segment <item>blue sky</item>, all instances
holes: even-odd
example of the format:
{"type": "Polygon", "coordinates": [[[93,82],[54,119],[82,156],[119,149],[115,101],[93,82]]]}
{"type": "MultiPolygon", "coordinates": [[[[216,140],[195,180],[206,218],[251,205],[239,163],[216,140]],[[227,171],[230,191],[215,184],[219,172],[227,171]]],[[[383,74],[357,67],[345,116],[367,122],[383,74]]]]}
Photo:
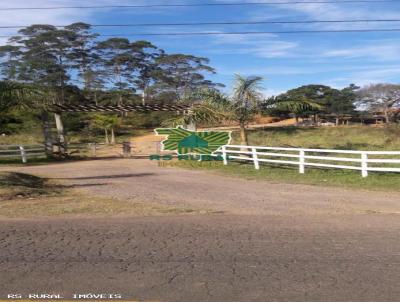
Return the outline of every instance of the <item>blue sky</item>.
{"type": "MultiPolygon", "coordinates": [[[[229,92],[234,74],[257,75],[264,77],[264,91],[266,95],[276,94],[304,84],[324,84],[340,88],[352,83],[359,85],[380,82],[400,83],[400,32],[381,33],[339,33],[259,35],[205,36],[197,36],[129,37],[133,39],[147,39],[170,53],[185,53],[208,57],[211,61],[211,65],[217,69],[217,74],[211,78],[226,85],[229,92]]],[[[400,18],[400,1],[383,3],[302,4],[237,7],[210,7],[139,9],[103,9],[93,10],[71,9],[48,11],[14,11],[0,12],[0,25],[28,25],[34,23],[45,23],[61,25],[79,21],[95,24],[128,23],[150,23],[246,21],[277,20],[335,20],[358,19],[391,19],[400,18]]],[[[400,22],[387,23],[280,25],[241,25],[189,27],[170,27],[97,29],[101,34],[123,34],[143,32],[249,31],[312,30],[331,29],[400,28],[400,22]]],[[[154,0],[141,1],[135,0],[99,0],[95,1],[61,0],[14,0],[7,3],[0,3],[0,7],[95,5],[170,3],[202,3],[198,0],[176,0],[172,1],[154,0]]],[[[207,3],[230,2],[244,2],[248,0],[206,0],[207,3]]],[[[1,30],[2,34],[13,34],[13,30],[1,30]]]]}

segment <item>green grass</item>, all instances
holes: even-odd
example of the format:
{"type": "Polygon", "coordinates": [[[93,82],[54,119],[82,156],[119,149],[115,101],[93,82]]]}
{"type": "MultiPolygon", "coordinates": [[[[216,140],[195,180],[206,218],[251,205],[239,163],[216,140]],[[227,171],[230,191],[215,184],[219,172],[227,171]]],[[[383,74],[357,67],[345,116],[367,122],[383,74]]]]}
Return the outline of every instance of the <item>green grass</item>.
{"type": "Polygon", "coordinates": [[[347,170],[319,169],[307,169],[304,175],[299,174],[298,169],[291,167],[276,167],[268,165],[262,165],[260,170],[255,170],[252,164],[232,162],[225,166],[220,162],[176,161],[168,162],[163,160],[159,165],[169,167],[176,167],[188,169],[200,169],[215,172],[226,175],[250,179],[256,179],[283,183],[304,184],[341,187],[356,188],[372,190],[379,190],[400,191],[400,173],[372,173],[366,178],[362,178],[359,172],[347,170]]]}
{"type": "Polygon", "coordinates": [[[39,133],[31,132],[33,133],[20,134],[16,134],[10,135],[0,136],[0,145],[29,145],[42,144],[43,142],[43,138],[42,134],[38,132],[39,133]]]}
{"type": "MultiPolygon", "coordinates": [[[[351,126],[308,128],[287,127],[267,128],[260,130],[249,131],[249,142],[251,145],[262,146],[287,147],[319,148],[332,149],[367,150],[400,150],[400,125],[387,126],[389,127],[377,128],[370,126],[351,126]]],[[[234,143],[239,143],[238,133],[234,133],[234,143]]]]}
{"type": "MultiPolygon", "coordinates": [[[[34,131],[31,133],[23,133],[10,135],[0,136],[0,145],[25,145],[42,144],[44,139],[42,133],[39,131],[34,131]]],[[[67,133],[67,138],[69,143],[94,143],[92,142],[100,143],[104,143],[105,139],[103,134],[83,133],[69,132],[71,133],[67,133]]],[[[133,130],[128,133],[120,134],[116,136],[116,142],[121,143],[125,141],[129,141],[132,137],[147,134],[149,130],[143,129],[136,129],[138,130],[133,130]]]]}

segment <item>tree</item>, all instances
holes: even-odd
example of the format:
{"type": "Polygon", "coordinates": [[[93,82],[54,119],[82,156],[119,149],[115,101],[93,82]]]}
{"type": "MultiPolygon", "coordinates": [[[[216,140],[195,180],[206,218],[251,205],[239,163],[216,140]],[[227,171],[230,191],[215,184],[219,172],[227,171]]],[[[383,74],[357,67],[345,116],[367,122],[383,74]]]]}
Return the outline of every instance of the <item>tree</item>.
{"type": "Polygon", "coordinates": [[[380,84],[373,84],[366,86],[362,88],[357,92],[358,98],[358,104],[363,107],[370,111],[375,112],[383,112],[385,119],[386,123],[391,123],[394,113],[392,113],[393,109],[400,108],[400,85],[396,84],[390,84],[382,83],[380,84]]]}
{"type": "Polygon", "coordinates": [[[209,66],[209,61],[207,58],[197,57],[192,55],[178,54],[173,54],[169,55],[165,54],[158,58],[157,63],[159,67],[156,73],[156,78],[155,89],[164,92],[168,91],[173,94],[175,100],[183,100],[188,98],[196,90],[204,88],[211,88],[221,86],[221,84],[214,83],[206,79],[203,73],[215,73],[215,69],[209,66]]]}
{"type": "Polygon", "coordinates": [[[100,58],[95,49],[97,43],[96,39],[99,35],[91,32],[91,27],[89,24],[78,22],[65,27],[65,29],[74,33],[73,38],[70,45],[71,49],[70,53],[71,67],[77,70],[79,76],[82,80],[84,85],[84,91],[90,96],[94,96],[96,101],[96,95],[95,91],[104,84],[104,80],[101,78],[105,75],[99,68],[99,62],[100,58]]]}
{"type": "Polygon", "coordinates": [[[195,104],[188,114],[182,118],[173,120],[169,120],[169,122],[174,121],[175,125],[179,123],[188,125],[194,122],[212,123],[219,122],[223,120],[229,120],[237,122],[240,128],[240,137],[242,145],[248,145],[247,126],[248,122],[252,120],[255,114],[266,109],[284,105],[292,108],[296,106],[310,106],[311,109],[318,105],[311,102],[307,102],[303,100],[283,99],[272,98],[264,100],[260,90],[260,85],[262,81],[262,77],[244,77],[236,75],[235,80],[233,94],[229,97],[214,89],[203,89],[196,95],[191,97],[193,100],[202,100],[195,104]]]}
{"type": "Polygon", "coordinates": [[[157,71],[159,71],[159,68],[157,64],[157,60],[164,52],[149,42],[145,41],[138,41],[131,43],[130,47],[132,52],[133,59],[130,65],[130,68],[134,74],[136,72],[136,76],[133,82],[138,89],[142,91],[142,104],[145,105],[148,97],[147,91],[149,86],[155,79],[157,71]]]}
{"type": "Polygon", "coordinates": [[[277,104],[287,100],[277,107],[294,114],[297,124],[299,117],[314,115],[315,120],[318,114],[322,114],[335,115],[336,123],[338,125],[341,118],[345,115],[353,113],[355,108],[354,104],[355,96],[355,90],[359,87],[352,85],[341,90],[336,89],[323,85],[305,85],[288,91],[274,98],[277,104]],[[291,100],[295,101],[294,103],[286,102],[291,100]]]}
{"type": "Polygon", "coordinates": [[[34,104],[34,100],[39,96],[39,91],[30,85],[24,84],[8,81],[0,81],[0,111],[4,112],[17,107],[26,107],[30,105],[34,104]]]}
{"type": "Polygon", "coordinates": [[[172,126],[174,127],[183,125],[189,130],[196,131],[198,123],[216,124],[222,122],[222,121],[231,119],[231,114],[228,109],[232,106],[228,96],[215,89],[204,88],[194,92],[191,96],[187,97],[192,101],[190,102],[196,104],[184,114],[178,117],[174,117],[163,121],[161,125],[168,126],[172,126]]]}
{"type": "Polygon", "coordinates": [[[112,38],[98,43],[96,49],[98,50],[101,62],[110,76],[110,81],[118,95],[117,105],[123,105],[123,96],[128,94],[129,96],[130,91],[134,92],[134,88],[130,84],[133,80],[133,75],[131,67],[133,58],[130,52],[130,40],[123,38],[112,38]]]}
{"type": "Polygon", "coordinates": [[[4,59],[0,63],[1,72],[4,80],[13,81],[17,81],[19,62],[21,55],[20,46],[10,45],[3,45],[5,46],[0,46],[0,58],[4,59]]]}
{"type": "Polygon", "coordinates": [[[121,118],[117,115],[114,114],[110,115],[98,114],[94,114],[92,118],[91,123],[92,127],[97,128],[103,129],[104,130],[105,138],[105,143],[108,144],[115,144],[115,130],[121,123],[121,118]],[[111,141],[109,138],[109,130],[111,133],[111,141]]]}
{"type": "Polygon", "coordinates": [[[17,79],[22,82],[33,83],[37,85],[43,86],[54,93],[53,98],[54,103],[65,103],[65,88],[70,78],[69,71],[72,66],[70,60],[71,42],[75,36],[73,32],[55,27],[50,25],[32,25],[19,31],[20,36],[10,37],[10,43],[20,46],[20,56],[18,62],[18,74],[17,79]]]}
{"type": "MultiPolygon", "coordinates": [[[[212,87],[216,85],[205,78],[205,74],[214,71],[208,64],[208,59],[183,54],[175,55],[166,55],[164,51],[147,41],[132,41],[122,38],[113,38],[103,41],[97,41],[98,34],[94,33],[89,24],[79,22],[63,27],[41,24],[32,25],[22,29],[14,36],[9,39],[7,45],[0,47],[0,75],[2,80],[32,86],[41,91],[41,98],[24,101],[34,102],[36,108],[43,110],[50,104],[86,104],[92,100],[96,103],[109,104],[113,99],[118,104],[122,104],[127,100],[134,102],[140,99],[136,91],[141,93],[141,100],[144,105],[153,91],[158,95],[162,95],[162,99],[172,91],[179,93],[171,96],[171,100],[182,99],[193,91],[203,87],[212,87]]],[[[54,113],[61,147],[65,141],[60,113],[54,113]]],[[[48,121],[43,123],[49,125],[48,121]]]]}
{"type": "Polygon", "coordinates": [[[340,125],[339,124],[340,119],[347,115],[354,115],[355,111],[356,91],[360,88],[354,84],[350,84],[349,86],[344,88],[340,90],[333,90],[332,97],[328,99],[328,101],[325,105],[325,110],[330,114],[334,115],[336,118],[336,125],[340,125]]]}
{"type": "Polygon", "coordinates": [[[249,121],[253,118],[255,113],[259,110],[262,99],[262,95],[260,92],[260,85],[262,78],[257,76],[253,77],[248,77],[246,78],[236,74],[235,80],[231,107],[233,119],[239,121],[241,145],[248,145],[248,138],[246,130],[246,126],[249,121]]]}

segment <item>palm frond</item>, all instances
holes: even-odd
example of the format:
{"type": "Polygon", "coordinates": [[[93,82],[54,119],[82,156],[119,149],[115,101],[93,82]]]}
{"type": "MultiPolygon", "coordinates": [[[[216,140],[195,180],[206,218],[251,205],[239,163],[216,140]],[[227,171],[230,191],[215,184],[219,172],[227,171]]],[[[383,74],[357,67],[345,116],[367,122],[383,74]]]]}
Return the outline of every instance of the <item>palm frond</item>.
{"type": "Polygon", "coordinates": [[[0,109],[5,110],[16,107],[29,107],[34,103],[34,99],[38,96],[38,90],[30,85],[13,82],[7,81],[0,81],[0,109]]]}

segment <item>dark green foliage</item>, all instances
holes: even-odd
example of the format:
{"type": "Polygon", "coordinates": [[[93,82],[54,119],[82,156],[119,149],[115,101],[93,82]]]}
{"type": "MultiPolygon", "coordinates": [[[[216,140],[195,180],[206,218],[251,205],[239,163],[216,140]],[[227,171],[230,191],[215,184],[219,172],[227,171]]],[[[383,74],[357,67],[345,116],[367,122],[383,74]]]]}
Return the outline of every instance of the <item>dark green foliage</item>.
{"type": "Polygon", "coordinates": [[[196,57],[191,55],[179,54],[174,54],[170,55],[163,55],[158,58],[157,63],[159,67],[155,72],[156,80],[156,84],[154,85],[154,89],[158,96],[168,93],[177,100],[186,99],[194,91],[196,91],[202,88],[209,88],[221,86],[221,84],[217,84],[205,79],[203,72],[215,73],[215,71],[212,67],[208,66],[209,62],[208,58],[196,57]]]}
{"type": "Polygon", "coordinates": [[[145,102],[155,99],[159,101],[174,102],[196,89],[203,87],[212,87],[218,85],[204,78],[206,73],[214,73],[214,69],[208,65],[208,59],[196,57],[191,55],[175,54],[168,55],[156,46],[147,41],[133,41],[123,38],[112,38],[102,41],[97,40],[99,34],[93,33],[89,24],[78,22],[62,28],[49,25],[34,25],[21,29],[16,36],[10,38],[8,44],[0,47],[0,71],[3,79],[20,83],[31,84],[45,92],[42,103],[103,103],[114,104],[145,102]]]}
{"type": "MultiPolygon", "coordinates": [[[[89,24],[78,22],[62,28],[44,24],[33,25],[20,30],[17,35],[9,39],[7,45],[0,47],[0,72],[2,80],[0,84],[0,126],[3,133],[17,133],[21,125],[21,117],[9,112],[31,107],[31,110],[46,110],[48,106],[55,103],[74,104],[130,104],[158,102],[163,103],[176,102],[203,87],[213,87],[218,85],[206,79],[206,73],[214,73],[214,69],[208,65],[208,59],[182,54],[167,54],[161,49],[147,41],[133,41],[123,38],[111,38],[100,42],[89,24]]],[[[75,132],[89,129],[91,119],[83,115],[65,115],[64,121],[66,130],[75,132]]],[[[135,115],[132,124],[136,127],[150,127],[159,126],[165,117],[170,118],[170,114],[151,114],[146,116],[135,115]]],[[[29,125],[31,117],[22,119],[29,125]]]]}
{"type": "Polygon", "coordinates": [[[354,103],[356,99],[355,91],[360,88],[352,84],[350,86],[340,90],[323,85],[308,85],[290,90],[285,93],[273,98],[276,105],[271,108],[266,108],[264,109],[281,113],[288,112],[293,113],[297,119],[297,117],[305,117],[318,114],[325,114],[332,115],[338,118],[349,114],[353,114],[355,110],[354,103]],[[299,101],[296,103],[285,103],[286,100],[299,101]]]}

